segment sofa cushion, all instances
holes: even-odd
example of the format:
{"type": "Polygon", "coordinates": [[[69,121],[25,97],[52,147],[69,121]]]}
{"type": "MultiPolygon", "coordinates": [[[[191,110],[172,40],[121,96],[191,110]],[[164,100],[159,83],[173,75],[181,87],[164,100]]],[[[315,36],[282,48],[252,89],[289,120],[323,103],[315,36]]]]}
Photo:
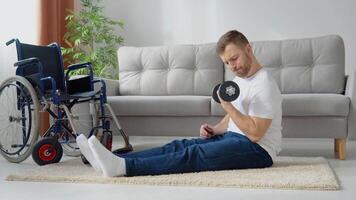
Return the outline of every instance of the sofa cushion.
{"type": "Polygon", "coordinates": [[[295,117],[291,116],[291,117],[288,116],[283,118],[282,123],[282,132],[283,138],[346,138],[348,134],[347,125],[347,117],[333,116],[322,117],[318,116],[295,117]]]}
{"type": "Polygon", "coordinates": [[[109,96],[108,101],[115,113],[115,114],[123,116],[210,116],[210,96],[109,96]]]}
{"type": "Polygon", "coordinates": [[[202,45],[181,45],[153,47],[122,47],[118,50],[120,89],[121,95],[211,95],[212,88],[217,84],[223,81],[223,64],[215,52],[215,44],[206,44],[202,45]]]}
{"type": "MultiPolygon", "coordinates": [[[[282,109],[283,116],[344,116],[342,117],[348,116],[349,110],[350,99],[344,95],[334,94],[283,94],[282,109]]],[[[213,116],[221,116],[225,115],[225,111],[222,109],[221,105],[215,102],[216,101],[211,101],[211,108],[213,116]]]]}
{"type": "Polygon", "coordinates": [[[347,116],[349,112],[349,107],[350,99],[344,95],[334,94],[284,94],[283,97],[282,108],[283,112],[283,116],[347,116]]]}
{"type": "MultiPolygon", "coordinates": [[[[266,41],[251,42],[254,53],[257,59],[261,64],[275,79],[282,93],[286,94],[301,93],[344,93],[345,73],[345,53],[343,40],[340,36],[334,35],[320,37],[301,39],[266,41]]],[[[230,80],[234,77],[230,70],[225,70],[225,80],[230,80]]]]}

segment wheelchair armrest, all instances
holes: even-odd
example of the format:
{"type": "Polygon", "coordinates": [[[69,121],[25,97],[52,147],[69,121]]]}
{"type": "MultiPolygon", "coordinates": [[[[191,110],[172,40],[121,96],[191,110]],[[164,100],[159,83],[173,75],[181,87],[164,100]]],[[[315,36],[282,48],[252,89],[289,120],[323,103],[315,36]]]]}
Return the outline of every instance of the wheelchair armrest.
{"type": "Polygon", "coordinates": [[[41,83],[41,87],[43,92],[44,92],[43,90],[45,83],[45,82],[50,81],[51,90],[52,98],[53,96],[53,101],[55,104],[58,100],[59,102],[59,98],[57,98],[56,92],[57,88],[55,80],[52,77],[48,76],[50,77],[45,77],[40,79],[41,83]]]}
{"type": "Polygon", "coordinates": [[[14,63],[14,66],[21,66],[34,63],[40,63],[39,59],[35,57],[31,57],[31,58],[24,59],[14,63]]]}
{"type": "Polygon", "coordinates": [[[87,68],[91,71],[89,72],[92,72],[92,69],[91,62],[87,62],[85,63],[81,63],[75,64],[68,66],[67,71],[67,76],[70,70],[71,71],[77,70],[83,68],[87,68]]]}
{"type": "Polygon", "coordinates": [[[88,68],[89,72],[90,82],[91,83],[90,88],[92,91],[94,88],[93,83],[92,79],[93,81],[93,72],[92,67],[90,62],[86,62],[86,63],[73,64],[73,65],[68,66],[68,68],[66,72],[65,80],[68,85],[69,79],[70,78],[69,75],[70,72],[73,71],[84,68],[88,68]]]}
{"type": "Polygon", "coordinates": [[[53,77],[48,76],[48,77],[41,78],[40,80],[43,82],[50,81],[51,85],[51,90],[56,90],[57,89],[55,79],[54,81],[53,77]]]}
{"type": "MultiPolygon", "coordinates": [[[[31,57],[31,58],[24,59],[14,63],[14,66],[17,67],[16,71],[16,75],[18,75],[26,77],[30,77],[33,75],[34,75],[38,74],[39,78],[37,79],[38,78],[31,77],[35,79],[33,81],[37,82],[36,80],[40,81],[41,80],[37,80],[43,77],[43,68],[41,63],[39,59],[35,57],[31,57]],[[37,72],[32,71],[30,72],[27,71],[25,74],[25,72],[27,68],[37,68],[37,72]]],[[[39,82],[38,84],[40,84],[39,82]]]]}

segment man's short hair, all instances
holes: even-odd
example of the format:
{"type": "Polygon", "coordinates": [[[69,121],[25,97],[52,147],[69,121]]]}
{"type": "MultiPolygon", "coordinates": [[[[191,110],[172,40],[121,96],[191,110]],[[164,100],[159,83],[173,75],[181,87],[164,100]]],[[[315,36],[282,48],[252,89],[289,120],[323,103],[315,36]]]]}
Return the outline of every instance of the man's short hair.
{"type": "Polygon", "coordinates": [[[233,43],[237,45],[243,46],[247,44],[249,44],[249,42],[245,36],[240,32],[236,30],[231,30],[221,36],[217,43],[216,50],[217,54],[220,55],[224,52],[227,45],[231,43],[233,43]]]}

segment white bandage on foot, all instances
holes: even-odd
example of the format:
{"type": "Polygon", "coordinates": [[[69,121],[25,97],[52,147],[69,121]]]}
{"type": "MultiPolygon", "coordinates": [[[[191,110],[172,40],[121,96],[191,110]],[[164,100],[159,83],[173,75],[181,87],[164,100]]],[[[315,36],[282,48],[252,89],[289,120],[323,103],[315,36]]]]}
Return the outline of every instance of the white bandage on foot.
{"type": "Polygon", "coordinates": [[[82,134],[76,138],[76,142],[79,147],[81,152],[85,157],[93,168],[94,168],[96,172],[101,174],[102,171],[98,161],[95,158],[89,146],[87,138],[82,134]]]}
{"type": "Polygon", "coordinates": [[[103,176],[109,177],[122,176],[126,174],[126,168],[125,159],[119,157],[115,155],[110,151],[103,146],[98,140],[97,138],[92,136],[88,139],[89,146],[94,156],[99,163],[100,166],[103,172],[103,176]]]}

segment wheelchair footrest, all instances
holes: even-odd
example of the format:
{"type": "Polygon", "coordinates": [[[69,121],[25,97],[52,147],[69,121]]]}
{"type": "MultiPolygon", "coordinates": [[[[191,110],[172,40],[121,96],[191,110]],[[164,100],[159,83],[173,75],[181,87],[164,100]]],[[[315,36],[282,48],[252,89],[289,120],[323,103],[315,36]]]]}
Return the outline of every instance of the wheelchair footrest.
{"type": "Polygon", "coordinates": [[[133,148],[131,144],[128,145],[122,148],[117,149],[113,151],[112,152],[117,155],[118,154],[123,154],[133,151],[133,148]]]}

